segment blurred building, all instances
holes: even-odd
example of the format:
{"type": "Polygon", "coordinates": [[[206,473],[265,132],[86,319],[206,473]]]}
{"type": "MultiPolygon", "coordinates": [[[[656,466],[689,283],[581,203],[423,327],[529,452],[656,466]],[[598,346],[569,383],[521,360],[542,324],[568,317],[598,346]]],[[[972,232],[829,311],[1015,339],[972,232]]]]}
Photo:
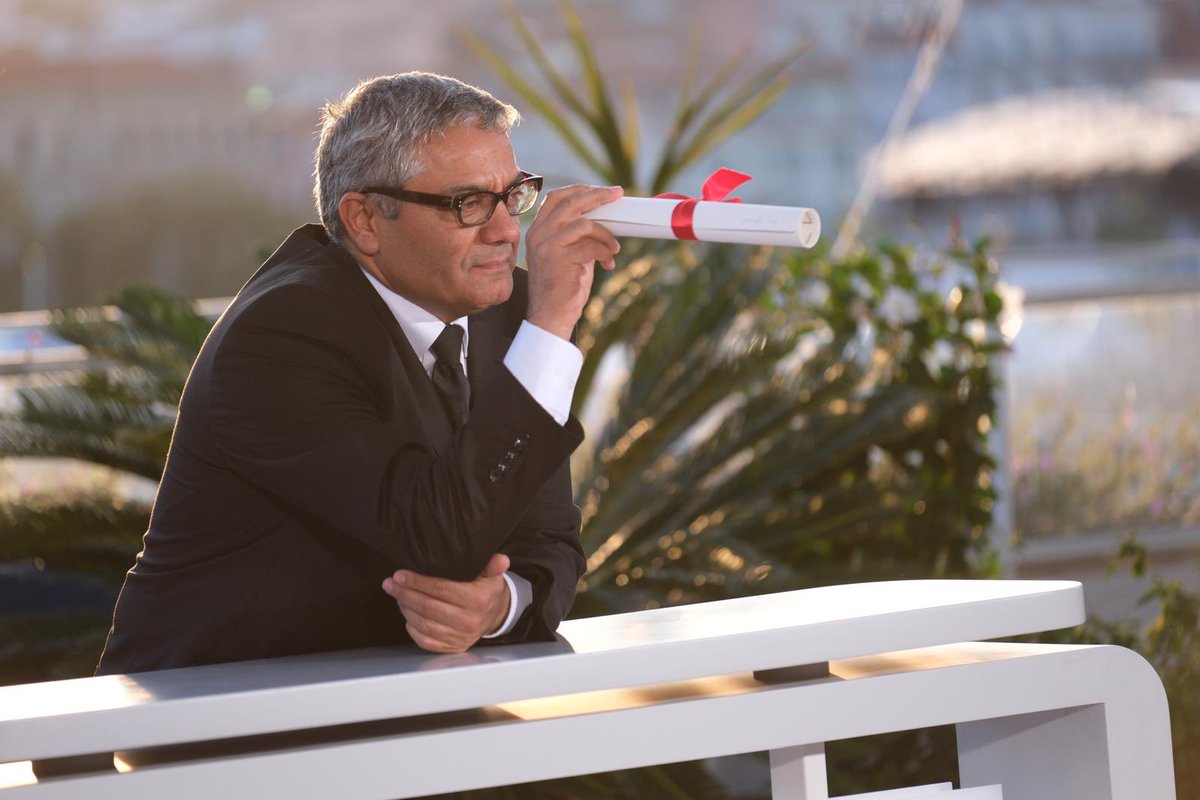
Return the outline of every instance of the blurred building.
{"type": "MultiPolygon", "coordinates": [[[[513,93],[464,46],[458,29],[468,28],[526,69],[532,62],[497,5],[445,0],[435,6],[397,5],[387,0],[355,0],[336,9],[309,0],[233,2],[125,0],[36,4],[0,0],[0,48],[32,48],[43,64],[37,84],[16,81],[14,73],[0,75],[5,127],[20,129],[0,153],[0,172],[32,154],[38,157],[39,202],[51,207],[72,202],[43,195],[79,193],[66,173],[40,172],[63,152],[74,166],[90,170],[97,151],[69,140],[93,135],[82,115],[102,121],[101,135],[125,142],[121,119],[137,119],[124,150],[146,152],[145,172],[204,157],[237,162],[290,198],[310,171],[312,144],[296,132],[312,130],[318,106],[368,76],[414,69],[441,71],[478,82],[510,100],[513,93]]],[[[893,2],[818,0],[732,4],[719,0],[613,0],[579,7],[601,63],[615,86],[629,86],[640,100],[645,156],[656,154],[672,117],[694,33],[702,37],[702,75],[711,76],[728,58],[745,53],[748,72],[805,39],[812,45],[791,69],[792,87],[765,117],[693,170],[696,182],[718,165],[734,166],[757,176],[745,196],[814,205],[831,221],[837,219],[856,191],[860,159],[879,142],[915,63],[917,49],[948,6],[940,0],[893,2]]],[[[974,0],[966,5],[932,87],[917,109],[916,124],[1001,98],[1055,88],[1132,86],[1151,76],[1163,58],[1160,4],[1147,0],[974,0]]],[[[520,156],[538,171],[568,181],[588,177],[549,127],[531,114],[514,136],[520,156]]],[[[515,5],[551,59],[569,80],[580,81],[555,0],[523,0],[515,5]]]]}
{"type": "Polygon", "coordinates": [[[1134,610],[1150,582],[1107,569],[1123,537],[1135,531],[1147,552],[1152,572],[1195,590],[1200,584],[1195,565],[1200,553],[1200,507],[1193,478],[1197,449],[1196,402],[1200,364],[1192,345],[1200,326],[1200,84],[1184,67],[1129,87],[1085,87],[1032,92],[969,108],[917,126],[882,153],[876,228],[902,240],[947,241],[952,226],[969,236],[992,235],[1004,278],[1025,290],[1024,325],[1004,366],[1007,455],[1000,519],[1003,536],[1022,545],[1011,554],[1010,573],[1023,578],[1066,578],[1084,580],[1090,613],[1114,620],[1134,610]]]}
{"type": "Polygon", "coordinates": [[[880,196],[887,201],[880,213],[885,225],[898,230],[909,221],[939,239],[952,220],[969,232],[991,235],[1001,246],[1096,242],[1200,239],[1200,105],[1187,102],[1189,97],[1200,99],[1200,80],[1149,83],[1134,90],[1088,89],[1060,90],[1020,96],[971,108],[919,127],[888,149],[880,164],[880,196]]]}
{"type": "Polygon", "coordinates": [[[95,61],[46,59],[24,52],[5,55],[0,91],[0,170],[21,185],[25,202],[44,229],[71,213],[122,194],[131,187],[198,173],[252,183],[274,202],[294,205],[309,192],[309,176],[303,165],[312,159],[312,119],[271,108],[269,89],[248,85],[236,67],[219,61],[182,65],[149,56],[122,56],[95,61]]]}

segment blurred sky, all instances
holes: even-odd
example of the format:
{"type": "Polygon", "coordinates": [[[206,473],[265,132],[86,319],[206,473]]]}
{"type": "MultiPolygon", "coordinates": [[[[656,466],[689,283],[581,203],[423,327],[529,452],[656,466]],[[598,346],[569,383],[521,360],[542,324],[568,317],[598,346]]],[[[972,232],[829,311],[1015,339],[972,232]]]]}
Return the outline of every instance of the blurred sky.
{"type": "MultiPolygon", "coordinates": [[[[162,197],[176,195],[171,213],[196,215],[206,193],[226,187],[255,218],[218,252],[252,261],[287,224],[308,221],[313,134],[319,106],[367,77],[417,68],[454,74],[519,103],[513,92],[463,45],[459,30],[471,30],[524,70],[531,64],[498,3],[449,0],[431,4],[354,0],[337,4],[285,0],[0,0],[0,196],[11,231],[0,232],[0,269],[11,274],[0,310],[88,300],[104,285],[98,278],[75,290],[71,264],[107,271],[111,283],[143,276],[201,294],[236,290],[238,270],[220,270],[208,280],[193,280],[174,254],[187,246],[160,242],[157,254],[126,257],[114,206],[139,200],[165,214],[162,197]],[[62,245],[63,239],[93,237],[97,228],[118,239],[103,256],[62,245]]],[[[1145,210],[1131,220],[1118,208],[1132,201],[1093,185],[1128,172],[1141,194],[1159,195],[1170,171],[1200,153],[1200,6],[1177,0],[975,0],[965,5],[932,81],[880,171],[880,197],[868,225],[873,233],[913,238],[913,222],[937,239],[951,216],[1010,245],[1085,242],[1131,230],[1132,237],[1196,234],[1151,199],[1133,197],[1145,210]],[[1052,168],[1089,136],[1108,145],[1064,175],[1052,168]],[[1157,131],[1170,143],[1148,148],[1147,133],[1157,131]],[[1152,165],[1137,165],[1136,153],[1153,151],[1152,165]],[[1044,107],[1072,110],[1045,119],[1044,107]]],[[[791,68],[791,88],[764,118],[699,164],[683,182],[696,184],[716,166],[729,165],[757,176],[742,193],[747,199],[818,207],[831,233],[858,189],[866,161],[880,143],[913,71],[921,45],[956,5],[942,0],[764,0],[752,2],[610,0],[577,4],[613,87],[631,86],[640,100],[644,175],[650,171],[678,93],[690,41],[699,35],[708,74],[736,53],[748,55],[747,73],[804,40],[812,46],[791,68]]],[[[522,164],[561,182],[592,177],[530,110],[514,139],[522,164]]],[[[555,0],[523,0],[515,4],[559,69],[575,80],[579,75],[555,0]]]]}

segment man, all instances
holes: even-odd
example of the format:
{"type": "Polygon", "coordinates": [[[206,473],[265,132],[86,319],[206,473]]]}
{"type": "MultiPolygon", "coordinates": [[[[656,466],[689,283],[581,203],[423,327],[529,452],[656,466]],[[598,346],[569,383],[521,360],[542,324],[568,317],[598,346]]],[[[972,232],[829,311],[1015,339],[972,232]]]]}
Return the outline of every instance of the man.
{"type": "Polygon", "coordinates": [[[611,269],[619,247],[610,232],[580,215],[620,196],[620,188],[572,186],[549,193],[528,233],[528,275],[514,266],[521,231],[515,216],[534,206],[542,180],[518,169],[508,135],[517,111],[485,92],[444,76],[410,73],[366,81],[325,111],[316,165],[316,198],[322,224],[297,229],[240,291],[207,338],[189,377],[143,550],[126,577],[98,673],[129,672],[412,641],[431,652],[461,652],[483,638],[506,642],[549,637],[569,609],[583,568],[578,509],[572,504],[568,460],[583,433],[568,411],[582,359],[569,340],[589,294],[595,263],[611,269]]]}

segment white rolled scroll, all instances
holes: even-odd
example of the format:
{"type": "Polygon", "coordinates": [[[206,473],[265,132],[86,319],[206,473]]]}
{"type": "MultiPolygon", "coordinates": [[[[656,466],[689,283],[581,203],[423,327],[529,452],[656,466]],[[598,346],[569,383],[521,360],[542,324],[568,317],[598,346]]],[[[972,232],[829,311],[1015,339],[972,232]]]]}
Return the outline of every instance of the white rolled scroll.
{"type": "Polygon", "coordinates": [[[819,213],[809,208],[655,198],[623,198],[597,208],[583,215],[602,224],[617,236],[663,239],[693,238],[676,234],[677,218],[673,221],[676,209],[682,203],[693,203],[690,229],[697,241],[754,244],[810,248],[818,241],[821,227],[819,213]]]}

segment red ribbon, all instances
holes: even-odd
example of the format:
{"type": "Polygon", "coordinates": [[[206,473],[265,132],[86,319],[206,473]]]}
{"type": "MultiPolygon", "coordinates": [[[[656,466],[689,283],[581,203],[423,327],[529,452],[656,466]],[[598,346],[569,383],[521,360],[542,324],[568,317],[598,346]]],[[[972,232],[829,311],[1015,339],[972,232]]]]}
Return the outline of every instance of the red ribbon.
{"type": "Polygon", "coordinates": [[[695,207],[701,201],[741,203],[741,199],[728,197],[737,187],[752,179],[750,175],[727,168],[720,168],[711,174],[703,183],[700,198],[691,198],[685,195],[670,193],[656,194],[657,198],[681,200],[672,211],[671,225],[676,238],[682,240],[696,240],[693,222],[695,207]]]}

